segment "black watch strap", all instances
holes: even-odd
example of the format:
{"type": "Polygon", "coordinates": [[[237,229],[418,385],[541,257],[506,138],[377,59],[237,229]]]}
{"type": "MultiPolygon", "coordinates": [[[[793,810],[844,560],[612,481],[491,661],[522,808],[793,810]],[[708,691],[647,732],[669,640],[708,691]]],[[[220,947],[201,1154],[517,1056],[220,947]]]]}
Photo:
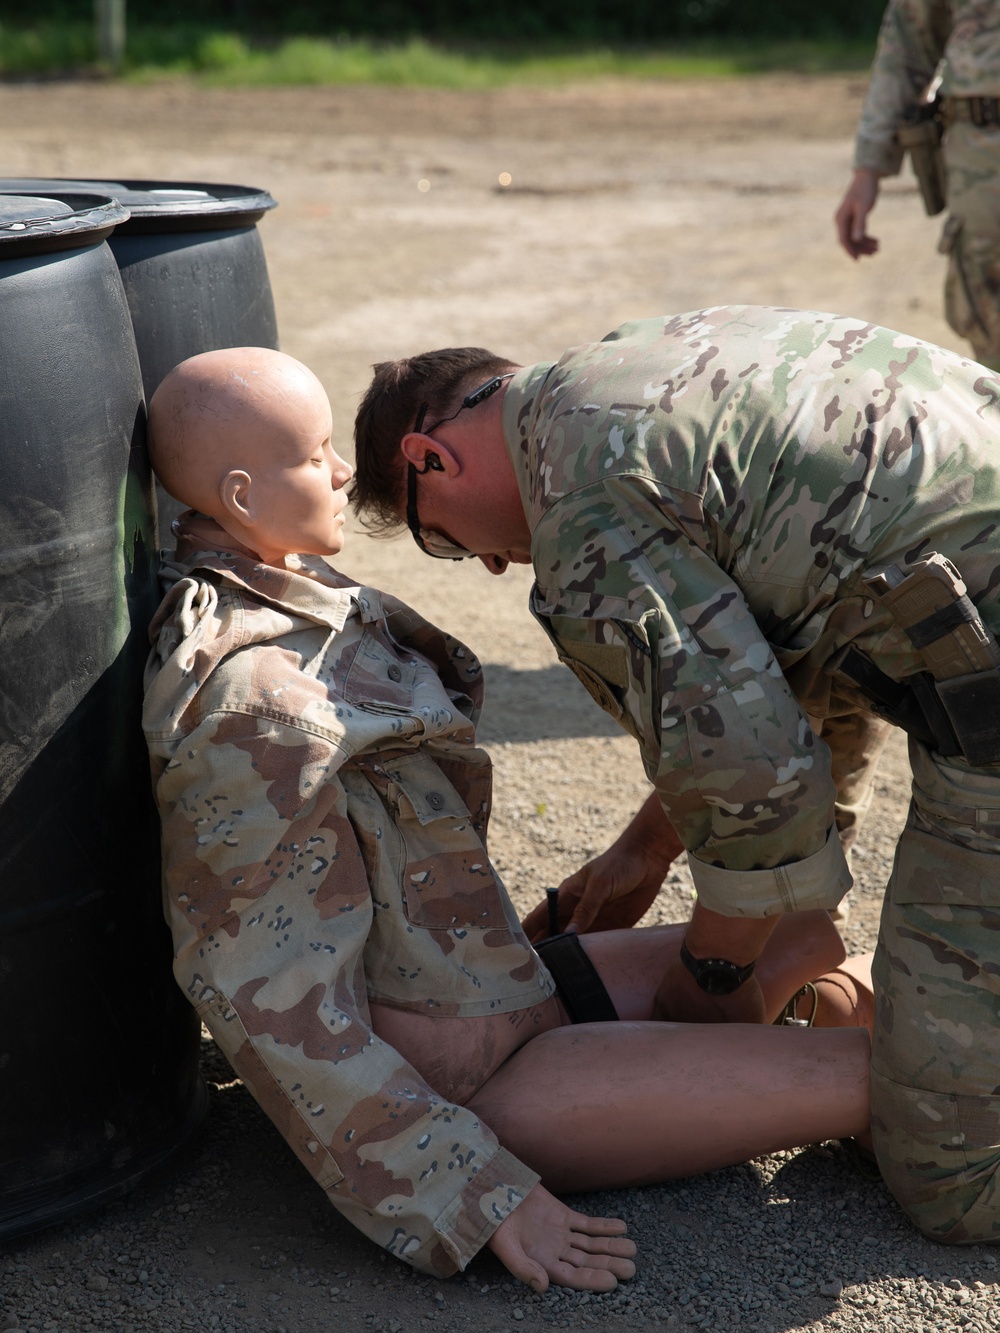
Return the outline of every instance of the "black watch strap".
{"type": "Polygon", "coordinates": [[[731,994],[741,986],[754,973],[755,961],[742,966],[725,959],[713,958],[695,958],[682,940],[680,948],[680,959],[701,989],[710,994],[717,995],[731,994]]]}

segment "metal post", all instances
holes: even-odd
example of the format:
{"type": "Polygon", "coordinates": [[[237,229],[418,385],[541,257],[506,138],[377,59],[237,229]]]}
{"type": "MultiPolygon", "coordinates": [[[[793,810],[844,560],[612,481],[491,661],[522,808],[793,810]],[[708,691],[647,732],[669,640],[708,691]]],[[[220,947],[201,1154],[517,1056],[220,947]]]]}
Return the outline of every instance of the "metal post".
{"type": "Polygon", "coordinates": [[[99,58],[101,62],[114,68],[120,67],[124,58],[126,42],[126,0],[94,0],[95,14],[96,44],[99,58]]]}

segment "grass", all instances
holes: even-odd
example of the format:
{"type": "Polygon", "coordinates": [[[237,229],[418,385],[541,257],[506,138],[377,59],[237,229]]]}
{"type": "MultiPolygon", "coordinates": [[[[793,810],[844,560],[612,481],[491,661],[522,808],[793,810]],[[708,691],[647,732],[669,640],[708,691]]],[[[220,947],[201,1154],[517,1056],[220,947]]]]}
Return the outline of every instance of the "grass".
{"type": "MultiPolygon", "coordinates": [[[[470,89],[492,88],[514,84],[555,85],[603,78],[658,79],[735,76],[772,71],[821,72],[867,70],[873,42],[818,41],[702,40],[651,50],[607,45],[451,46],[416,38],[393,44],[361,38],[290,37],[274,41],[256,41],[234,32],[181,26],[162,28],[132,27],[122,76],[136,81],[183,75],[213,85],[384,85],[470,89]]],[[[100,73],[90,24],[69,22],[20,27],[0,23],[0,78],[18,78],[100,73]]]]}

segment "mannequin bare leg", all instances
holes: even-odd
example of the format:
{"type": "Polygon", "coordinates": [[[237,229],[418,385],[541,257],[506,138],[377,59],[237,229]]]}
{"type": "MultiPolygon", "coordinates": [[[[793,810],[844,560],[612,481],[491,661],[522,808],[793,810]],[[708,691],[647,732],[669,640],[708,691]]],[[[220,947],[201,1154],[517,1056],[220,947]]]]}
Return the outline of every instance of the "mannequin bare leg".
{"type": "MultiPolygon", "coordinates": [[[[541,1174],[544,1185],[557,1192],[623,1187],[703,1172],[771,1151],[825,1139],[867,1134],[869,1035],[865,1029],[827,1030],[739,1025],[689,1025],[641,1021],[652,1011],[654,984],[666,950],[677,947],[684,927],[661,927],[584,936],[584,944],[624,1020],[618,1023],[564,1026],[541,1033],[510,1056],[467,1102],[511,1150],[541,1174]]],[[[843,949],[825,913],[783,917],[758,968],[770,1012],[777,1013],[793,991],[823,968],[835,976],[843,949]]],[[[830,1021],[853,1021],[834,1010],[830,1021]]]]}

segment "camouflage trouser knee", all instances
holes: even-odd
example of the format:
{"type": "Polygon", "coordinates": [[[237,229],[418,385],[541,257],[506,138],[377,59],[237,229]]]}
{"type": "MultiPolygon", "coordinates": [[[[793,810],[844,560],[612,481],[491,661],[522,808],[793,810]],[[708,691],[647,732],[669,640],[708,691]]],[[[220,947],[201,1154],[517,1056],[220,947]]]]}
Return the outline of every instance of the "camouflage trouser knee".
{"type": "Polygon", "coordinates": [[[951,327],[962,337],[970,341],[977,359],[994,367],[1000,366],[1000,127],[977,127],[967,122],[957,122],[949,128],[945,149],[948,172],[948,199],[949,213],[939,248],[950,259],[945,284],[945,313],[951,327]]]}
{"type": "Polygon", "coordinates": [[[831,750],[831,772],[836,788],[835,821],[843,850],[848,857],[856,840],[860,825],[872,802],[877,766],[892,729],[891,724],[871,713],[857,711],[823,719],[818,733],[831,750]]]}
{"type": "MultiPolygon", "coordinates": [[[[835,823],[843,850],[850,865],[851,853],[861,824],[872,802],[877,767],[892,728],[889,723],[871,713],[856,711],[832,716],[822,720],[809,718],[813,729],[830,748],[832,760],[831,773],[836,786],[835,823]]],[[[847,923],[849,912],[846,900],[829,914],[841,928],[847,923]]]]}
{"type": "Polygon", "coordinates": [[[903,1208],[926,1235],[955,1244],[1000,1239],[1000,768],[973,770],[959,761],[944,761],[911,739],[910,752],[914,773],[913,798],[887,892],[873,972],[876,1002],[872,1081],[873,1129],[876,1153],[885,1181],[903,1208]]]}

